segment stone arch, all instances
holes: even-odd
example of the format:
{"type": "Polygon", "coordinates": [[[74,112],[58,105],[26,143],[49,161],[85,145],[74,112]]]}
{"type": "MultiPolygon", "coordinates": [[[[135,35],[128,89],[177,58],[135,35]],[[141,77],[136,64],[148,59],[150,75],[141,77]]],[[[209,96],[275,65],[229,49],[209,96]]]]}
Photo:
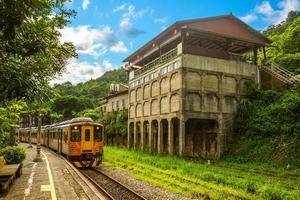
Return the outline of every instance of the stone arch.
{"type": "Polygon", "coordinates": [[[157,99],[153,99],[151,102],[151,113],[152,115],[156,115],[159,114],[159,109],[160,111],[159,107],[159,103],[157,99]]]}
{"type": "Polygon", "coordinates": [[[169,91],[169,81],[168,77],[165,77],[161,79],[160,84],[160,90],[161,88],[160,93],[163,94],[170,92],[169,91]]]}
{"type": "Polygon", "coordinates": [[[199,94],[195,93],[189,93],[186,97],[186,110],[191,111],[201,111],[201,98],[199,94]]]}
{"type": "Polygon", "coordinates": [[[142,99],[142,88],[140,87],[136,89],[136,101],[141,101],[142,99]]]}
{"type": "Polygon", "coordinates": [[[134,106],[130,106],[129,111],[129,116],[130,118],[134,118],[135,116],[135,110],[134,106]]]}
{"type": "Polygon", "coordinates": [[[171,91],[173,91],[179,89],[181,85],[180,82],[180,77],[178,72],[172,74],[170,79],[171,85],[171,91]]]}
{"type": "Polygon", "coordinates": [[[151,121],[151,125],[152,131],[151,129],[152,137],[152,146],[149,148],[153,149],[151,150],[155,152],[158,150],[158,127],[159,125],[157,120],[153,120],[151,121]]]}
{"type": "Polygon", "coordinates": [[[167,97],[162,97],[160,101],[160,105],[161,111],[159,112],[163,114],[164,113],[169,113],[169,101],[167,97]]]}
{"type": "Polygon", "coordinates": [[[141,117],[142,115],[142,104],[137,104],[136,109],[136,117],[141,117]]]}
{"type": "Polygon", "coordinates": [[[186,75],[186,80],[187,88],[189,89],[196,90],[200,90],[200,84],[201,78],[199,74],[200,73],[194,72],[187,72],[186,75]]]}
{"type": "Polygon", "coordinates": [[[144,116],[149,116],[150,114],[150,105],[149,101],[145,102],[144,101],[143,108],[143,112],[144,116]]]}
{"type": "Polygon", "coordinates": [[[158,81],[153,81],[151,85],[151,97],[155,97],[159,95],[159,86],[158,81]]]}
{"type": "Polygon", "coordinates": [[[203,81],[203,86],[205,90],[210,91],[217,92],[218,90],[218,84],[219,80],[217,75],[211,74],[206,74],[205,76],[204,74],[203,81]]]}
{"type": "Polygon", "coordinates": [[[233,77],[224,76],[222,80],[222,89],[224,93],[236,93],[237,87],[237,82],[235,78],[233,77]]]}
{"type": "Polygon", "coordinates": [[[218,124],[216,120],[208,119],[188,119],[186,123],[186,130],[185,141],[186,147],[185,152],[187,156],[199,157],[213,159],[217,157],[218,150],[217,145],[218,139],[217,141],[218,124]]]}
{"type": "Polygon", "coordinates": [[[172,112],[174,112],[179,111],[180,107],[180,103],[179,99],[180,99],[178,94],[173,94],[170,99],[171,104],[170,102],[171,113],[172,112]]]}
{"type": "Polygon", "coordinates": [[[147,83],[144,87],[143,92],[143,96],[144,100],[151,98],[150,97],[150,85],[148,84],[147,83]]]}
{"type": "Polygon", "coordinates": [[[135,101],[135,90],[131,90],[130,93],[130,103],[134,103],[135,101]]]}

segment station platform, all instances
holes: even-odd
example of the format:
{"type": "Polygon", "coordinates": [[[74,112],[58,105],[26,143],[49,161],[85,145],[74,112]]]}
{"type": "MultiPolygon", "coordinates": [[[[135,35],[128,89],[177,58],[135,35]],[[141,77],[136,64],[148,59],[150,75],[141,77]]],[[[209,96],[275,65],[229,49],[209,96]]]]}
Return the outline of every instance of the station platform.
{"type": "Polygon", "coordinates": [[[56,200],[65,199],[69,200],[82,199],[105,199],[85,178],[78,173],[78,170],[68,164],[68,162],[61,156],[46,148],[42,148],[41,152],[42,162],[33,162],[36,155],[36,149],[34,145],[33,148],[27,148],[29,144],[19,144],[27,150],[27,156],[23,163],[23,171],[21,176],[15,180],[8,193],[0,194],[0,200],[37,200],[35,199],[44,200],[56,200]]]}

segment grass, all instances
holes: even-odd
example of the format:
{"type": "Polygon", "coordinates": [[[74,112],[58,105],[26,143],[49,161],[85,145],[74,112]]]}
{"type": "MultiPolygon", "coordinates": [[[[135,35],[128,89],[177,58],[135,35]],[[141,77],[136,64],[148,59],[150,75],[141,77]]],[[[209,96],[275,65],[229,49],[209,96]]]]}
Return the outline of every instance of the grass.
{"type": "Polygon", "coordinates": [[[113,167],[128,172],[136,178],[157,186],[185,196],[197,198],[209,197],[211,199],[268,199],[272,200],[289,199],[299,199],[300,195],[300,169],[291,169],[287,170],[281,167],[275,166],[268,164],[255,163],[245,164],[239,164],[232,161],[222,161],[209,164],[205,161],[193,160],[188,160],[173,156],[153,154],[136,151],[130,151],[125,148],[106,146],[103,165],[113,167]]]}

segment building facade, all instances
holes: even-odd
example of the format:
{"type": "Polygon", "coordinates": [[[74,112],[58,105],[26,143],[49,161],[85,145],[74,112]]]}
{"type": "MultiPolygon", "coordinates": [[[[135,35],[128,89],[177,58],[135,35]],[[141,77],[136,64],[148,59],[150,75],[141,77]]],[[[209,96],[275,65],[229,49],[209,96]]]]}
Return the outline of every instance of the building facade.
{"type": "Polygon", "coordinates": [[[121,84],[111,84],[110,87],[109,93],[101,102],[101,108],[102,112],[108,112],[128,110],[128,86],[121,84]]]}
{"type": "Polygon", "coordinates": [[[232,120],[237,108],[238,103],[247,97],[245,82],[250,81],[259,82],[260,78],[257,63],[257,59],[266,59],[264,47],[271,42],[262,35],[232,15],[201,19],[181,21],[175,23],[124,60],[127,63],[125,67],[129,74],[128,109],[129,113],[128,128],[128,148],[132,148],[186,156],[220,159],[230,134],[232,120]]]}

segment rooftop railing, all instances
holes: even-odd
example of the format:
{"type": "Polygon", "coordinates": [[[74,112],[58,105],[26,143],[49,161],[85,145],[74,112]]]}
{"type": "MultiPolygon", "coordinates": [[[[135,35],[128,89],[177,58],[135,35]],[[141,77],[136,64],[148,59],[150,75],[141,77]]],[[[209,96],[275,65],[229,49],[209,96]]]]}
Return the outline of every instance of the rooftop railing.
{"type": "Polygon", "coordinates": [[[156,66],[160,65],[169,61],[175,57],[177,56],[177,47],[173,49],[164,54],[148,63],[140,69],[136,70],[135,73],[135,78],[139,76],[149,70],[155,67],[156,66]]]}

